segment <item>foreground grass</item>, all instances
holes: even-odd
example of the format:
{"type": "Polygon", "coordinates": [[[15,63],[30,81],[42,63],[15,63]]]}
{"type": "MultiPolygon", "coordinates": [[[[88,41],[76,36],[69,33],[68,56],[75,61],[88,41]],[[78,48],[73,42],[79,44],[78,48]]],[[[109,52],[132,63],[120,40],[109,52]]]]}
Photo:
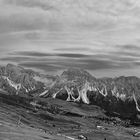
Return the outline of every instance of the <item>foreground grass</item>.
{"type": "Polygon", "coordinates": [[[137,140],[138,138],[133,136],[136,132],[140,131],[138,126],[137,128],[133,126],[125,127],[123,125],[123,121],[108,117],[105,113],[105,111],[100,108],[96,106],[80,105],[75,103],[71,103],[60,100],[48,98],[49,99],[45,99],[37,98],[39,99],[14,96],[4,95],[6,94],[0,94],[0,140],[77,140],[79,135],[84,135],[90,140],[104,140],[106,137],[106,140],[137,140]],[[113,123],[115,119],[115,124],[113,123]]]}

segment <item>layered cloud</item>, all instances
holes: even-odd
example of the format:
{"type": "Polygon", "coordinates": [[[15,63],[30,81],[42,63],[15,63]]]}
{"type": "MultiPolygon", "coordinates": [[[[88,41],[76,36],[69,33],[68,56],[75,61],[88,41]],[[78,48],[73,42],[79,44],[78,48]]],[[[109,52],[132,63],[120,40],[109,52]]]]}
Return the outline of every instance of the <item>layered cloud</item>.
{"type": "MultiPolygon", "coordinates": [[[[23,51],[19,52],[15,51],[16,52],[9,53],[9,56],[4,58],[1,58],[1,60],[9,62],[9,61],[14,62],[18,62],[20,65],[28,67],[33,67],[37,69],[46,70],[47,70],[48,67],[48,71],[54,71],[59,69],[63,69],[71,67],[77,67],[86,69],[91,70],[101,70],[118,69],[123,68],[121,69],[135,67],[139,64],[140,57],[139,52],[138,53],[139,47],[137,46],[135,46],[138,50],[137,50],[133,48],[134,46],[131,47],[131,45],[126,45],[124,46],[117,46],[118,48],[118,50],[104,54],[98,54],[100,53],[93,54],[73,53],[68,53],[70,50],[69,48],[67,52],[67,53],[60,53],[60,49],[54,53],[49,53],[33,51],[23,51]]],[[[66,51],[66,50],[67,49],[63,50],[66,51]]]]}
{"type": "Polygon", "coordinates": [[[121,1],[111,0],[113,1],[107,0],[100,0],[102,1],[94,0],[81,0],[83,1],[75,0],[76,1],[70,0],[56,0],[52,1],[48,0],[1,0],[0,3],[0,7],[2,14],[0,14],[1,23],[4,22],[3,26],[9,30],[13,27],[13,32],[17,30],[19,31],[22,30],[28,30],[43,29],[50,30],[50,29],[54,30],[59,28],[63,29],[64,28],[68,29],[68,28],[72,29],[87,30],[104,31],[108,30],[112,30],[126,27],[135,26],[135,24],[139,23],[139,16],[134,16],[139,13],[139,3],[138,1],[134,1],[126,0],[121,1]]]}
{"type": "Polygon", "coordinates": [[[55,7],[52,7],[54,6],[50,4],[49,1],[39,0],[4,0],[5,5],[6,4],[10,4],[13,5],[26,7],[33,8],[39,8],[46,11],[46,10],[50,10],[53,9],[54,11],[55,7]]]}
{"type": "Polygon", "coordinates": [[[105,70],[107,73],[109,70],[120,69],[120,74],[123,69],[131,69],[135,67],[138,71],[140,59],[140,43],[139,39],[140,33],[139,29],[140,21],[140,2],[136,0],[67,0],[0,0],[0,62],[6,62],[4,63],[12,62],[24,66],[44,70],[55,71],[69,67],[79,67],[93,71],[97,70],[101,71],[105,70]]]}

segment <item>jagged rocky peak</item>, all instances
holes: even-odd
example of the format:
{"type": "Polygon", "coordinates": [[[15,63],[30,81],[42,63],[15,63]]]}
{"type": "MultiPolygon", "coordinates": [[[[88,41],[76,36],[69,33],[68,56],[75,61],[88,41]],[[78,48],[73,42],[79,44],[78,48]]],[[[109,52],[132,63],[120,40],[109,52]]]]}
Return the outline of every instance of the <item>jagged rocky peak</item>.
{"type": "Polygon", "coordinates": [[[89,73],[85,70],[76,68],[70,68],[66,70],[61,74],[61,78],[65,79],[69,81],[76,80],[84,80],[85,82],[85,80],[89,81],[93,81],[92,80],[97,78],[94,77],[89,73]]]}
{"type": "Polygon", "coordinates": [[[10,76],[10,78],[13,74],[15,76],[20,75],[21,71],[25,70],[22,68],[22,67],[11,64],[7,64],[5,68],[5,72],[6,76],[10,76]]]}
{"type": "Polygon", "coordinates": [[[92,86],[94,82],[95,80],[96,82],[96,78],[94,78],[91,74],[84,70],[75,68],[71,68],[66,70],[61,74],[61,75],[59,79],[55,84],[49,91],[51,96],[54,98],[59,98],[63,99],[67,101],[81,102],[88,104],[90,103],[88,98],[87,97],[87,91],[94,90],[93,88],[92,90],[92,86]]]}
{"type": "Polygon", "coordinates": [[[14,72],[17,71],[16,75],[17,73],[18,75],[18,71],[20,71],[19,67],[15,65],[11,64],[7,64],[6,66],[0,66],[0,74],[2,75],[6,75],[12,71],[14,72]]]}
{"type": "Polygon", "coordinates": [[[53,76],[49,76],[41,74],[38,73],[33,71],[34,70],[26,69],[22,68],[21,66],[17,66],[12,64],[8,64],[8,65],[4,67],[0,67],[0,87],[1,89],[6,91],[10,93],[11,94],[25,94],[32,95],[30,94],[39,95],[43,93],[45,94],[45,90],[46,92],[49,85],[49,87],[52,85],[56,78],[53,76]]]}
{"type": "Polygon", "coordinates": [[[12,70],[10,69],[19,70],[20,71],[24,69],[24,68],[17,65],[11,64],[10,63],[6,65],[6,69],[9,70],[7,69],[12,70]]]}
{"type": "Polygon", "coordinates": [[[122,76],[117,78],[103,78],[97,79],[95,78],[85,70],[77,69],[69,69],[64,71],[60,77],[60,78],[49,91],[52,98],[59,98],[64,100],[69,101],[80,103],[81,102],[87,104],[94,104],[99,106],[112,113],[117,113],[121,115],[122,116],[131,116],[131,117],[138,112],[140,112],[140,108],[139,106],[140,100],[139,95],[140,97],[140,79],[136,77],[126,77],[122,76]]]}

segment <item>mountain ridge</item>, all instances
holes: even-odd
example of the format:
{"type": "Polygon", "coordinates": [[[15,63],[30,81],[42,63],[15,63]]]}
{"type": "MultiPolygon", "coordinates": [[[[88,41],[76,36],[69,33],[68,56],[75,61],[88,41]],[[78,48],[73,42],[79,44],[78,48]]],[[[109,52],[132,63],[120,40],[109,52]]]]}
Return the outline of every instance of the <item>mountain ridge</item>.
{"type": "Polygon", "coordinates": [[[128,117],[132,118],[137,115],[140,111],[139,102],[140,104],[140,78],[132,76],[128,77],[122,76],[114,78],[102,78],[98,79],[93,76],[85,70],[74,68],[75,69],[69,68],[71,69],[66,70],[59,76],[49,76],[35,72],[34,71],[25,69],[21,67],[9,64],[5,67],[0,67],[0,89],[11,95],[18,95],[18,96],[22,95],[35,97],[46,98],[48,97],[61,99],[66,101],[87,104],[92,105],[97,105],[108,111],[109,113],[114,114],[118,114],[122,117],[128,117]]]}

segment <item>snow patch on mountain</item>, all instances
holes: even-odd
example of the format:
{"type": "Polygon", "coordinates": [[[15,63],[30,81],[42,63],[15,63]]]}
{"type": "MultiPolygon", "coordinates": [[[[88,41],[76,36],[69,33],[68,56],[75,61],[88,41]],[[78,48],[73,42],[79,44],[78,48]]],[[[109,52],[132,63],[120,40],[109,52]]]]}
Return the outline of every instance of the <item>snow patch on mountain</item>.
{"type": "Polygon", "coordinates": [[[7,77],[6,76],[2,76],[3,78],[3,79],[7,80],[8,84],[12,87],[15,88],[16,92],[17,96],[18,94],[18,93],[21,88],[21,84],[19,82],[18,84],[11,80],[7,77]]]}
{"type": "Polygon", "coordinates": [[[136,105],[136,109],[139,113],[140,111],[140,110],[136,97],[134,93],[133,94],[133,98],[136,105]]]}
{"type": "Polygon", "coordinates": [[[124,101],[127,97],[126,98],[126,94],[122,93],[124,94],[120,94],[116,87],[114,86],[113,90],[111,90],[112,94],[112,96],[116,96],[115,97],[120,99],[124,101]]]}
{"type": "Polygon", "coordinates": [[[105,87],[100,90],[97,86],[97,88],[100,94],[104,96],[105,97],[108,95],[107,90],[105,85],[103,86],[105,87]],[[104,92],[105,92],[105,93],[104,94],[104,92]]]}
{"type": "Polygon", "coordinates": [[[45,95],[46,93],[47,95],[48,90],[43,91],[41,94],[38,95],[41,97],[45,95]]]}

